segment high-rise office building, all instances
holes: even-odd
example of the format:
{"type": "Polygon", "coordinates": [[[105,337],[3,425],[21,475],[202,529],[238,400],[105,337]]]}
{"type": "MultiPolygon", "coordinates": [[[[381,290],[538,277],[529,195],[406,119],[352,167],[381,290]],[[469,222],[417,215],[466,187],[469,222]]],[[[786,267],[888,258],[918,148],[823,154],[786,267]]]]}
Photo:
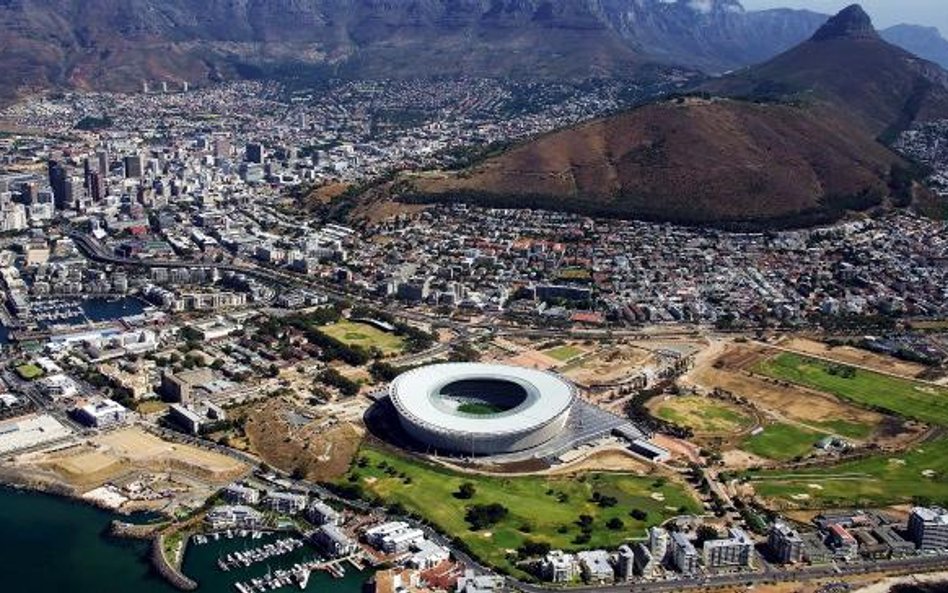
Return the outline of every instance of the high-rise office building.
{"type": "Polygon", "coordinates": [[[247,143],[245,150],[245,160],[250,163],[263,164],[264,160],[264,148],[262,144],[258,143],[247,143]]]}
{"type": "Polygon", "coordinates": [[[140,178],[143,174],[143,159],[140,154],[124,157],[125,173],[125,178],[140,178]]]}
{"type": "Polygon", "coordinates": [[[48,163],[48,174],[49,184],[53,192],[55,207],[58,209],[65,209],[68,201],[67,191],[67,184],[68,172],[63,162],[51,159],[48,163]]]}
{"type": "Polygon", "coordinates": [[[110,158],[107,150],[103,149],[96,152],[97,167],[100,178],[104,181],[108,178],[110,170],[110,158]]]}

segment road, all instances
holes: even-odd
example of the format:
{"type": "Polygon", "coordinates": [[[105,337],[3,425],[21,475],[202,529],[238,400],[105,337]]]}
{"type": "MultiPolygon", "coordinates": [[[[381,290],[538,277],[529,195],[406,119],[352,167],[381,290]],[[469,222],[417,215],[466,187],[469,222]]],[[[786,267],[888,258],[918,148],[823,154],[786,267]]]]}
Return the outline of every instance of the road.
{"type": "MultiPolygon", "coordinates": [[[[633,582],[621,584],[585,587],[569,589],[570,593],[660,593],[721,587],[742,587],[777,582],[803,582],[826,579],[841,579],[845,577],[884,572],[896,573],[931,572],[948,568],[948,555],[887,560],[838,566],[834,564],[779,571],[700,576],[652,582],[633,582]]],[[[553,587],[523,583],[510,578],[511,585],[528,593],[548,593],[553,587]]],[[[561,587],[554,590],[562,591],[561,587]]]]}

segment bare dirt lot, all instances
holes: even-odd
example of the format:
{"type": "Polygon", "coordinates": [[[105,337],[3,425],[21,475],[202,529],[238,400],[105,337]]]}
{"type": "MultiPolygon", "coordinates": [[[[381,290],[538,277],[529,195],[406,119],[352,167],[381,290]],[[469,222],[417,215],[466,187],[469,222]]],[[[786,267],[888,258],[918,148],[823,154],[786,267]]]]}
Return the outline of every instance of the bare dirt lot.
{"type": "MultiPolygon", "coordinates": [[[[139,428],[130,427],[89,439],[74,446],[19,456],[4,464],[0,469],[10,482],[77,495],[109,487],[118,488],[136,481],[146,485],[114,496],[114,508],[131,509],[167,510],[182,505],[193,507],[200,504],[221,486],[245,475],[250,469],[246,464],[226,456],[195,447],[166,441],[139,428]]],[[[97,498],[102,505],[107,503],[101,496],[97,498]]]]}
{"type": "Polygon", "coordinates": [[[806,422],[820,422],[831,419],[878,425],[884,420],[882,415],[855,407],[832,396],[790,384],[771,381],[748,375],[747,371],[758,361],[768,355],[769,351],[762,347],[746,345],[728,345],[717,359],[709,364],[699,364],[683,378],[683,382],[704,389],[722,388],[744,398],[756,406],[788,418],[806,422]]]}
{"type": "Polygon", "coordinates": [[[564,474],[571,474],[579,472],[608,471],[634,472],[641,474],[647,474],[654,471],[654,467],[624,450],[612,449],[606,449],[595,452],[578,462],[553,468],[549,473],[553,475],[564,474]]]}
{"type": "Polygon", "coordinates": [[[271,400],[260,405],[248,418],[245,429],[252,447],[268,464],[289,472],[295,472],[309,480],[317,481],[334,479],[344,474],[348,469],[365,434],[364,428],[353,423],[327,417],[311,418],[304,415],[282,400],[271,400]]]}
{"type": "Polygon", "coordinates": [[[580,385],[593,386],[614,383],[621,381],[637,374],[654,361],[654,355],[646,349],[631,345],[617,345],[606,347],[575,362],[561,368],[560,372],[580,385]]]}
{"type": "Polygon", "coordinates": [[[120,475],[133,470],[162,471],[175,471],[194,476],[213,483],[225,483],[243,474],[248,469],[246,465],[229,457],[194,447],[165,441],[138,428],[128,428],[96,437],[83,446],[40,457],[38,465],[62,477],[65,481],[82,489],[117,479],[120,475]]]}
{"type": "Polygon", "coordinates": [[[781,347],[796,351],[805,354],[813,355],[847,364],[857,365],[882,372],[904,376],[910,378],[918,377],[928,368],[923,365],[905,361],[892,357],[848,346],[831,347],[823,342],[804,338],[791,338],[779,343],[781,347]]]}
{"type": "Polygon", "coordinates": [[[517,354],[503,361],[507,364],[540,370],[548,370],[554,367],[558,364],[557,360],[553,358],[535,350],[529,350],[517,354]]]}

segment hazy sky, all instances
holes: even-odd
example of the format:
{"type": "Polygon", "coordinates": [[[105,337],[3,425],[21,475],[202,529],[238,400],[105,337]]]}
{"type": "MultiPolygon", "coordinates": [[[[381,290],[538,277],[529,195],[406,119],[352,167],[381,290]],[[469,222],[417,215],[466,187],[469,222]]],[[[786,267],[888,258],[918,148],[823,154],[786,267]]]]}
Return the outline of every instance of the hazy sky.
{"type": "MultiPolygon", "coordinates": [[[[948,0],[860,0],[859,2],[872,17],[877,28],[883,28],[896,24],[905,23],[918,24],[938,27],[943,36],[948,36],[948,0]]],[[[742,0],[742,4],[749,10],[762,8],[783,7],[805,8],[826,13],[834,13],[858,0],[742,0]]]]}

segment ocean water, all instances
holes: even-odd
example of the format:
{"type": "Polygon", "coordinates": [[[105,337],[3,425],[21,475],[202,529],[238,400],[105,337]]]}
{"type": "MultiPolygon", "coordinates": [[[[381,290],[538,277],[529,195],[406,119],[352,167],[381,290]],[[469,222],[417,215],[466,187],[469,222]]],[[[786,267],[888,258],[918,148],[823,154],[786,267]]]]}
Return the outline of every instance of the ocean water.
{"type": "MultiPolygon", "coordinates": [[[[0,488],[0,591],[7,593],[170,593],[177,591],[154,574],[148,561],[149,543],[140,541],[116,539],[106,535],[110,522],[117,515],[77,502],[44,494],[0,488]]],[[[217,556],[255,544],[252,540],[233,539],[190,547],[183,571],[199,583],[199,591],[207,593],[234,593],[233,581],[264,575],[269,568],[278,569],[306,557],[306,551],[239,571],[222,572],[217,567],[217,556]]],[[[334,579],[323,573],[313,573],[307,591],[330,591],[334,593],[359,593],[369,574],[349,570],[343,579],[334,579]]],[[[279,590],[288,592],[300,589],[293,587],[279,590]]]]}

